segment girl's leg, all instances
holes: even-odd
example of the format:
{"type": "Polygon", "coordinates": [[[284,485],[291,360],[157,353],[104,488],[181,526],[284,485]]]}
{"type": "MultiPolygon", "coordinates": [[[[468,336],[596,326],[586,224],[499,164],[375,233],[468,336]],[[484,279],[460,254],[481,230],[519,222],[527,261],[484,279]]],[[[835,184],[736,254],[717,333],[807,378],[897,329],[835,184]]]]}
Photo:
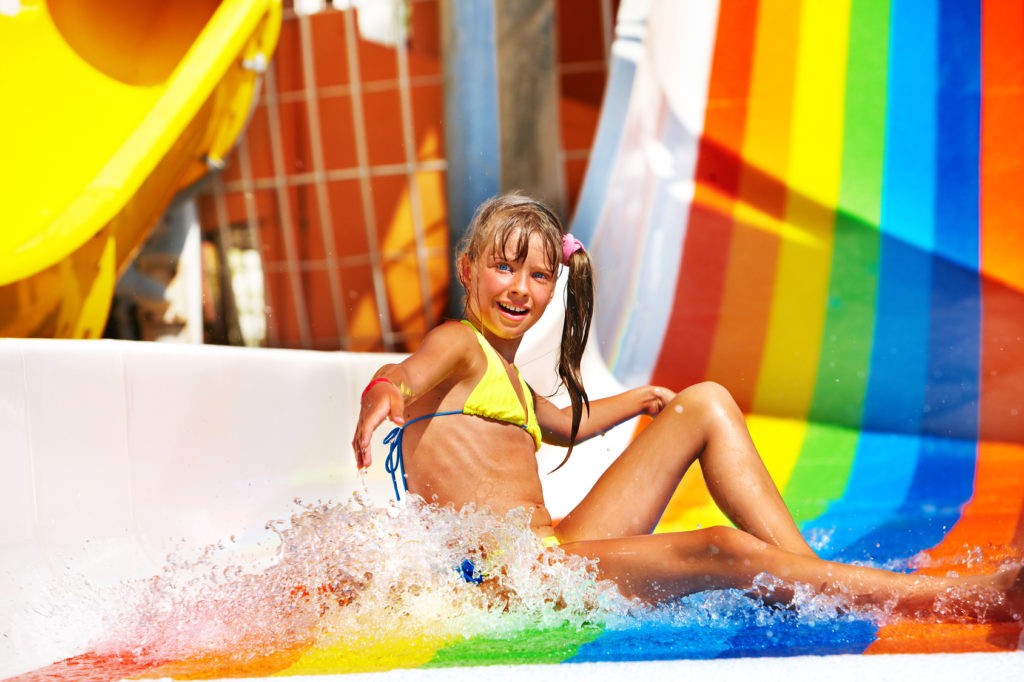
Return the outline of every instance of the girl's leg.
{"type": "Polygon", "coordinates": [[[601,477],[582,502],[558,524],[557,533],[562,542],[649,534],[656,525],[683,475],[695,460],[699,461],[712,498],[734,524],[763,541],[794,553],[815,556],[800,533],[750,438],[743,415],[726,389],[707,381],[680,392],[638,436],[601,477]]]}
{"type": "Polygon", "coordinates": [[[904,615],[938,617],[955,620],[1018,620],[1024,612],[1024,595],[1021,576],[1014,571],[986,576],[947,578],[896,573],[871,568],[834,563],[814,557],[788,552],[736,529],[717,527],[696,531],[579,542],[561,545],[566,552],[599,559],[597,570],[605,578],[614,581],[626,596],[657,602],[708,589],[752,589],[755,577],[764,572],[781,580],[784,586],[770,594],[759,594],[767,601],[790,601],[796,583],[808,585],[817,592],[842,596],[852,605],[885,607],[904,615]]]}

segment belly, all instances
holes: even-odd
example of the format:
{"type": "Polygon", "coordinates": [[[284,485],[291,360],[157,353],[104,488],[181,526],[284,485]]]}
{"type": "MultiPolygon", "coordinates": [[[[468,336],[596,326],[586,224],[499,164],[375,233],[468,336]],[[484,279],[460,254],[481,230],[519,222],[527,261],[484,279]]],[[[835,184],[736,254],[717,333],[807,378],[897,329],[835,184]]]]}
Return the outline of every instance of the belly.
{"type": "Polygon", "coordinates": [[[550,526],[551,520],[544,503],[533,439],[522,427],[468,415],[451,415],[428,420],[419,433],[412,432],[413,425],[406,434],[404,459],[410,491],[419,495],[427,501],[459,508],[471,503],[479,507],[487,506],[496,514],[503,515],[512,509],[525,507],[533,512],[532,525],[550,526]]]}

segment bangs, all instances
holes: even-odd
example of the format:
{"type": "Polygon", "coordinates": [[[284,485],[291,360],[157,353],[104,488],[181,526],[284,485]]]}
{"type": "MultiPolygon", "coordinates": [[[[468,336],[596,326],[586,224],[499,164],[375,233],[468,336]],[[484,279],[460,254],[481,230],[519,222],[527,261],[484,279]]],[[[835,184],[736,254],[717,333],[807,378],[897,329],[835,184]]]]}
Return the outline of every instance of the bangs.
{"type": "Polygon", "coordinates": [[[530,242],[533,234],[539,234],[543,240],[545,252],[545,259],[549,266],[549,270],[554,273],[559,261],[557,257],[559,248],[550,230],[544,230],[545,226],[532,215],[512,214],[494,228],[492,244],[494,253],[501,254],[507,260],[518,262],[524,261],[529,252],[530,242]]]}

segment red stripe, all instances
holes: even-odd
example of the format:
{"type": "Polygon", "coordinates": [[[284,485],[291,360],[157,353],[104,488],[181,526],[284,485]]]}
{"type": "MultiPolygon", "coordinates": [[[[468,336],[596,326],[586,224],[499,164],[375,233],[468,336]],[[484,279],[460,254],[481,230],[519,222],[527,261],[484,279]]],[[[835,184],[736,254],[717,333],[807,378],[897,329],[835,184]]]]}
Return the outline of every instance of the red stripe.
{"type": "Polygon", "coordinates": [[[709,85],[704,130],[699,147],[696,171],[696,188],[684,244],[683,258],[676,287],[673,310],[659,357],[652,374],[654,383],[680,387],[694,383],[704,378],[717,324],[732,227],[732,208],[739,186],[742,141],[745,123],[757,14],[757,4],[735,0],[722,0],[720,7],[709,85]]]}

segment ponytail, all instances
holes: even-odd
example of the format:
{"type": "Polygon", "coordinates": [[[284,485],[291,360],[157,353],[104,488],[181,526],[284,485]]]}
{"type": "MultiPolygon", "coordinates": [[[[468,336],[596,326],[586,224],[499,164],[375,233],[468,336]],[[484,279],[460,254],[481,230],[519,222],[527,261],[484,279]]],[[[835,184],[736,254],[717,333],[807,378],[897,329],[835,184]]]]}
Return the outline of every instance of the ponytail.
{"type": "Polygon", "coordinates": [[[566,254],[565,261],[568,271],[565,290],[565,313],[557,372],[568,392],[571,404],[571,429],[569,445],[564,459],[551,473],[561,468],[569,460],[579,430],[584,404],[589,414],[589,399],[584,387],[580,371],[582,356],[588,340],[593,313],[593,269],[589,255],[571,235],[565,235],[564,240],[572,240],[576,246],[563,247],[566,254]]]}

